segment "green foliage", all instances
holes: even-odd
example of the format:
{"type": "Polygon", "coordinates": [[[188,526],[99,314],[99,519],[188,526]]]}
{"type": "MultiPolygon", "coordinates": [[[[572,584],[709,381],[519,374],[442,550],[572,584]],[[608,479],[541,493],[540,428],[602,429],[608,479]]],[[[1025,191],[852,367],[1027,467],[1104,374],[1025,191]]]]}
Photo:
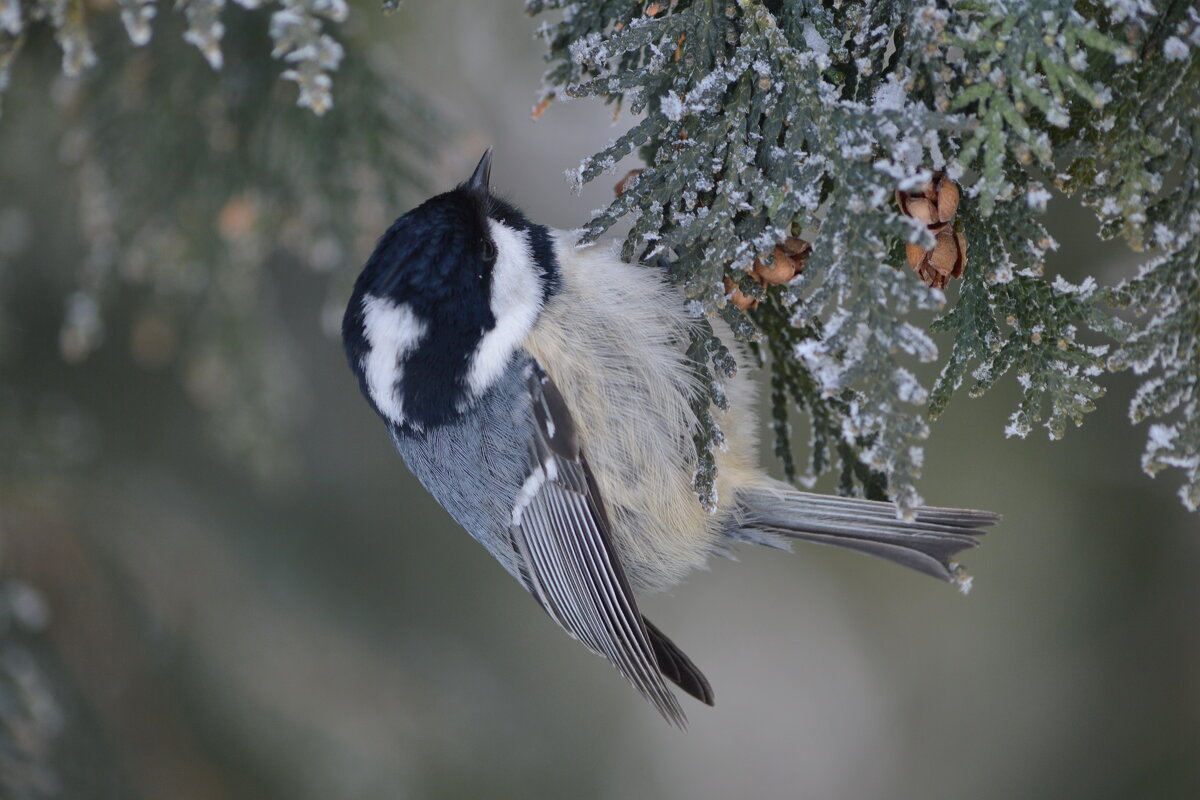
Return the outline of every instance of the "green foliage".
{"type": "MultiPolygon", "coordinates": [[[[1112,358],[1115,368],[1130,368],[1140,375],[1146,375],[1130,405],[1130,419],[1136,423],[1153,417],[1162,421],[1151,425],[1142,467],[1152,476],[1165,467],[1182,468],[1188,478],[1180,490],[1180,497],[1189,510],[1200,508],[1200,144],[1200,65],[1193,59],[1187,73],[1164,66],[1157,78],[1181,90],[1172,97],[1171,113],[1160,113],[1146,122],[1151,134],[1176,135],[1176,142],[1188,142],[1190,146],[1163,148],[1178,158],[1158,162],[1176,171],[1174,188],[1148,207],[1140,228],[1158,254],[1142,268],[1138,276],[1119,285],[1113,293],[1114,303],[1131,309],[1146,322],[1126,339],[1112,358]]],[[[1138,187],[1164,181],[1163,173],[1138,174],[1130,169],[1121,176],[1121,187],[1138,187]]],[[[1200,29],[1193,14],[1193,32],[1200,29]]]]}
{"type": "Polygon", "coordinates": [[[1167,466],[1185,470],[1187,481],[1178,492],[1185,506],[1194,511],[1200,508],[1200,258],[1197,254],[1200,235],[1200,213],[1194,209],[1184,222],[1188,226],[1185,234],[1161,243],[1166,252],[1148,264],[1138,277],[1122,284],[1115,296],[1149,320],[1145,327],[1132,334],[1114,356],[1118,366],[1131,368],[1138,374],[1155,373],[1141,384],[1130,406],[1130,419],[1136,423],[1152,417],[1168,419],[1179,412],[1173,421],[1151,425],[1142,468],[1152,476],[1167,466]]]}
{"type": "Polygon", "coordinates": [[[1054,439],[1095,407],[1103,371],[1127,363],[1161,372],[1135,401],[1135,417],[1183,412],[1177,427],[1153,427],[1146,469],[1167,465],[1188,468],[1192,497],[1198,492],[1195,458],[1197,427],[1196,258],[1196,173],[1191,167],[1176,190],[1163,195],[1165,177],[1196,160],[1200,15],[1189,3],[1040,0],[1019,3],[690,1],[641,3],[528,0],[529,13],[560,9],[563,15],[540,29],[549,47],[545,93],[603,97],[644,115],[631,130],[582,163],[576,180],[593,181],[638,149],[646,169],[583,229],[592,240],[626,216],[634,219],[623,250],[627,258],[668,257],[671,275],[701,312],[726,318],[737,336],[764,343],[770,356],[776,449],[792,475],[790,407],[808,413],[812,434],[805,477],[812,478],[842,462],[842,491],[877,491],[883,486],[904,513],[920,503],[921,439],[969,373],[975,396],[1014,370],[1023,394],[1005,432],[1023,437],[1040,421],[1054,439]],[[937,346],[907,315],[941,307],[946,298],[903,269],[903,242],[933,247],[929,230],[897,210],[891,198],[929,182],[932,170],[943,170],[965,189],[956,225],[968,242],[969,260],[958,301],[932,328],[954,334],[951,352],[931,393],[915,376],[913,363],[939,361],[937,346]],[[1057,247],[1037,218],[1052,195],[1042,183],[1046,174],[1097,211],[1104,235],[1122,234],[1135,249],[1144,246],[1152,220],[1174,234],[1149,236],[1151,245],[1170,251],[1138,279],[1114,293],[1090,275],[1079,285],[1043,277],[1046,252],[1057,247]],[[756,259],[769,263],[774,246],[793,235],[813,241],[807,268],[786,286],[763,288],[745,276],[756,259]],[[727,305],[721,281],[726,275],[761,303],[746,315],[727,305]],[[1106,310],[1116,298],[1150,317],[1144,327],[1130,326],[1106,310]],[[1124,343],[1113,359],[1103,338],[1124,343]]]}
{"type": "Polygon", "coordinates": [[[972,362],[979,362],[971,374],[974,382],[969,392],[974,398],[982,395],[1002,376],[1014,368],[1023,396],[1005,433],[1025,437],[1043,417],[1043,406],[1050,406],[1044,424],[1051,439],[1063,438],[1068,422],[1079,425],[1105,391],[1096,380],[1106,369],[1107,344],[1087,345],[1077,340],[1080,326],[1119,337],[1124,330],[1119,321],[1101,312],[1095,304],[1097,289],[1093,278],[1076,287],[1060,278],[1049,284],[1042,279],[1044,251],[1055,244],[1027,208],[1017,208],[1008,220],[999,215],[983,220],[967,216],[965,230],[975,249],[993,254],[990,272],[970,271],[965,277],[957,305],[931,326],[935,330],[952,331],[955,335],[951,353],[931,394],[930,415],[935,418],[945,409],[953,392],[961,385],[972,362]],[[1015,242],[1027,250],[1011,256],[1006,248],[1015,242]],[[1025,238],[1032,232],[1038,235],[1036,242],[1025,238]],[[1020,270],[1018,264],[1033,264],[1020,270]]]}

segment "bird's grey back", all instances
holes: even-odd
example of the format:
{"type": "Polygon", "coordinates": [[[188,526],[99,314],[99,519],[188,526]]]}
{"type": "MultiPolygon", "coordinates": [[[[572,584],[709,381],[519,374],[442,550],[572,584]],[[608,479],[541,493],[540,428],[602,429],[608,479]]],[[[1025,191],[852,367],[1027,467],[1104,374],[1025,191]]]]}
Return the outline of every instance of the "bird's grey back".
{"type": "Polygon", "coordinates": [[[536,424],[531,410],[524,372],[530,356],[518,350],[502,375],[480,400],[463,414],[455,416],[451,421],[419,433],[392,428],[393,441],[409,468],[427,490],[469,534],[485,546],[510,574],[520,579],[517,557],[512,547],[509,530],[514,502],[528,471],[529,447],[536,424]]]}

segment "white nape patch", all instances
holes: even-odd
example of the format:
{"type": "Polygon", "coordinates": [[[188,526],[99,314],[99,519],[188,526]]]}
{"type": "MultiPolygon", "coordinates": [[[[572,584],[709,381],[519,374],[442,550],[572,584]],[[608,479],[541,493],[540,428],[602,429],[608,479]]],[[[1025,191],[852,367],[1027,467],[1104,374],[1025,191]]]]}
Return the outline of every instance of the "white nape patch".
{"type": "Polygon", "coordinates": [[[386,298],[367,295],[363,298],[364,334],[371,350],[362,358],[361,364],[372,400],[387,419],[398,425],[404,421],[402,405],[398,390],[404,357],[416,347],[426,332],[426,324],[418,318],[407,304],[397,304],[386,298]]]}
{"type": "Polygon", "coordinates": [[[477,397],[489,388],[507,365],[512,354],[521,343],[535,322],[542,306],[542,289],[538,276],[540,271],[533,258],[527,233],[510,228],[490,218],[488,224],[497,254],[492,276],[490,307],[496,322],[495,327],[484,334],[471,359],[468,375],[468,382],[472,395],[477,397]]]}

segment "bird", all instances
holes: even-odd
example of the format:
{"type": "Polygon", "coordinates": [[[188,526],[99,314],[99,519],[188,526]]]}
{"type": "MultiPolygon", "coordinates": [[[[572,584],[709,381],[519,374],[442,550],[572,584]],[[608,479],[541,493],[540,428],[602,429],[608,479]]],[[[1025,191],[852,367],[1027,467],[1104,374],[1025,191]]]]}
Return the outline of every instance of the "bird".
{"type": "Polygon", "coordinates": [[[713,409],[725,436],[724,447],[715,449],[717,508],[703,508],[695,491],[698,378],[684,353],[694,321],[683,296],[655,267],[623,262],[610,246],[577,246],[574,235],[536,223],[490,188],[492,151],[489,147],[468,180],[404,213],[383,233],[354,284],[341,327],[346,356],[366,400],[382,420],[397,451],[427,492],[520,583],[554,621],[589,650],[607,659],[668,722],[682,728],[687,718],[669,683],[709,706],[715,697],[707,678],[685,653],[639,611],[637,595],[662,591],[740,542],[790,549],[789,540],[808,541],[875,555],[946,581],[959,578],[954,554],[976,545],[980,534],[1000,516],[986,511],[921,506],[907,522],[886,502],[805,492],[768,476],[756,461],[758,421],[753,412],[755,382],[743,369],[727,381],[728,410],[713,409]]]}

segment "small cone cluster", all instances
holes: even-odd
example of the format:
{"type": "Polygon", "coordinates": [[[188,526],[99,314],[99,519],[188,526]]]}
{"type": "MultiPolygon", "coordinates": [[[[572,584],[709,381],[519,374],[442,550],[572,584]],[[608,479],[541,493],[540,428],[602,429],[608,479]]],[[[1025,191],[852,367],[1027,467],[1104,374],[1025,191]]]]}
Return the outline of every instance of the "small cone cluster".
{"type": "MultiPolygon", "coordinates": [[[[774,248],[772,264],[768,266],[759,259],[755,260],[751,273],[752,277],[761,285],[776,285],[786,283],[804,270],[811,250],[811,244],[801,239],[790,237],[782,243],[774,248]]],[[[725,277],[724,282],[725,292],[731,304],[743,311],[756,308],[760,301],[744,294],[731,278],[725,277]]]]}
{"type": "Polygon", "coordinates": [[[812,248],[811,244],[799,238],[790,237],[774,248],[772,265],[766,266],[757,258],[754,263],[753,270],[761,282],[768,284],[784,284],[804,270],[812,248]]]}
{"type": "Polygon", "coordinates": [[[935,245],[931,251],[913,243],[906,243],[907,263],[929,287],[943,289],[951,278],[961,277],[966,266],[967,254],[966,240],[951,224],[959,206],[960,192],[957,184],[942,173],[936,173],[930,183],[914,192],[896,191],[896,199],[902,213],[925,224],[935,237],[935,245]]]}
{"type": "Polygon", "coordinates": [[[740,290],[731,278],[725,277],[723,281],[726,296],[731,304],[743,311],[757,308],[760,300],[749,297],[740,290]]]}

